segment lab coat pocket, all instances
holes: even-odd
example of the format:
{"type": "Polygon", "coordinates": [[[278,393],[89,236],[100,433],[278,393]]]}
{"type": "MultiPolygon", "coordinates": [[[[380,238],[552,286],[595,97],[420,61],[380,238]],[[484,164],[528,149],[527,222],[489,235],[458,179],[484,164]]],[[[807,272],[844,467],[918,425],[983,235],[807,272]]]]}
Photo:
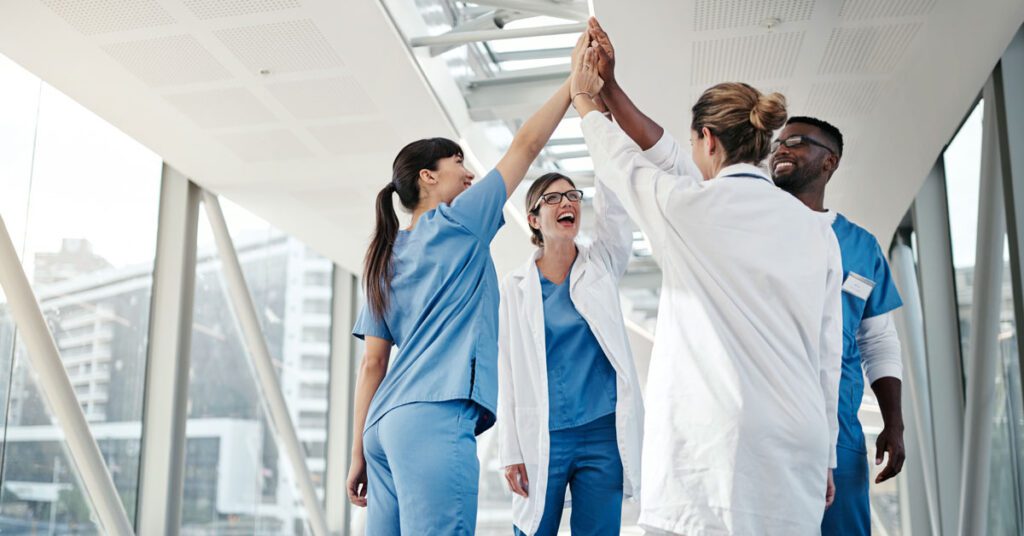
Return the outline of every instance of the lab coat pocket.
{"type": "Polygon", "coordinates": [[[539,408],[533,407],[523,407],[517,406],[515,409],[515,414],[517,434],[522,451],[524,463],[528,465],[538,465],[540,456],[539,445],[537,440],[540,430],[540,412],[539,408]]]}

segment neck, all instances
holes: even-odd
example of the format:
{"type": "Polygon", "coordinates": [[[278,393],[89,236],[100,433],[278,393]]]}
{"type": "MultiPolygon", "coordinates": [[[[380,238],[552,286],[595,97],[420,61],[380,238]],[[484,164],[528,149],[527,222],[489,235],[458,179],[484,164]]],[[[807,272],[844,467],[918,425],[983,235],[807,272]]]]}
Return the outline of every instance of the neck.
{"type": "Polygon", "coordinates": [[[557,284],[559,284],[565,280],[571,267],[577,256],[577,250],[574,241],[570,240],[565,240],[551,241],[545,240],[541,255],[536,262],[538,267],[545,278],[557,284]]]}
{"type": "Polygon", "coordinates": [[[411,222],[407,230],[412,230],[416,225],[420,217],[427,212],[436,208],[440,204],[437,200],[425,199],[412,211],[411,222]]]}
{"type": "Polygon", "coordinates": [[[819,212],[825,212],[824,201],[825,192],[824,185],[812,184],[798,191],[793,191],[789,192],[795,197],[812,210],[819,212]]]}

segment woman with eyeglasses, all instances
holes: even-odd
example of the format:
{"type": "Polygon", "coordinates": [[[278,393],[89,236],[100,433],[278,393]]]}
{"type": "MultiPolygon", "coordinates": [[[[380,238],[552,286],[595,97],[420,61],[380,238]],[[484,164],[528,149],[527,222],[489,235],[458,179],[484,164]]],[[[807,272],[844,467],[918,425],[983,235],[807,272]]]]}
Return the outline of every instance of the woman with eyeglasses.
{"type": "Polygon", "coordinates": [[[794,197],[776,187],[759,164],[767,157],[774,130],[782,127],[787,117],[785,98],[777,93],[765,94],[744,83],[718,83],[703,92],[692,107],[690,129],[691,160],[663,129],[638,111],[614,80],[614,53],[603,30],[592,19],[590,32],[599,45],[588,49],[573,73],[570,91],[599,180],[619,196],[646,235],[663,273],[658,319],[647,382],[640,526],[659,534],[703,534],[818,535],[836,461],[837,413],[842,344],[841,286],[843,273],[838,244],[830,227],[794,197]],[[608,105],[616,124],[600,114],[594,97],[599,96],[608,105]]]}
{"type": "Polygon", "coordinates": [[[532,242],[538,249],[523,266],[509,275],[503,283],[499,327],[499,452],[508,485],[513,492],[513,517],[515,534],[554,535],[558,532],[568,486],[572,502],[570,522],[573,535],[619,535],[623,496],[638,496],[643,410],[640,387],[623,320],[617,288],[632,252],[632,232],[625,210],[616,197],[602,185],[595,187],[594,206],[596,226],[591,244],[578,243],[583,194],[569,177],[551,172],[534,181],[527,194],[526,207],[532,242]]]}

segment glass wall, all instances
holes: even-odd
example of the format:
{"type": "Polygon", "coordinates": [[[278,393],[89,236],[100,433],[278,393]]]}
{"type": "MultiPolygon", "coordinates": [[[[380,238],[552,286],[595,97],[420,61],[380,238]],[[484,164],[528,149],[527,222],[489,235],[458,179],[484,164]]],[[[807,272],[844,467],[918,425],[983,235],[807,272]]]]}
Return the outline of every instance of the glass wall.
{"type": "MultiPolygon", "coordinates": [[[[1021,403],[1020,364],[1017,347],[1013,293],[1013,280],[1009,264],[1009,247],[1004,233],[1002,300],[1000,308],[999,355],[984,357],[998,360],[994,385],[994,408],[990,466],[986,470],[990,471],[988,528],[991,534],[1019,534],[1017,513],[1020,499],[1017,466],[1023,432],[1021,403]]],[[[973,310],[974,276],[982,163],[982,133],[985,102],[981,101],[973,110],[942,155],[946,181],[954,268],[964,370],[970,370],[966,363],[970,339],[974,334],[971,318],[973,310]]]]}
{"type": "MultiPolygon", "coordinates": [[[[10,63],[0,58],[0,87],[4,121],[0,131],[4,195],[0,207],[61,355],[67,373],[129,516],[135,513],[151,279],[155,249],[161,158],[62,94],[10,63]]],[[[59,427],[54,424],[25,353],[9,321],[0,319],[0,369],[4,374],[4,449],[0,503],[0,532],[36,531],[89,533],[97,531],[71,459],[67,456],[59,427]]]]}
{"type": "MultiPolygon", "coordinates": [[[[225,290],[221,267],[205,210],[200,212],[190,376],[183,534],[304,534],[306,517],[296,492],[294,478],[284,456],[279,454],[259,392],[259,385],[225,290]]],[[[325,456],[331,286],[331,262],[229,201],[220,200],[292,418],[306,452],[307,465],[322,499],[325,456]]]]}

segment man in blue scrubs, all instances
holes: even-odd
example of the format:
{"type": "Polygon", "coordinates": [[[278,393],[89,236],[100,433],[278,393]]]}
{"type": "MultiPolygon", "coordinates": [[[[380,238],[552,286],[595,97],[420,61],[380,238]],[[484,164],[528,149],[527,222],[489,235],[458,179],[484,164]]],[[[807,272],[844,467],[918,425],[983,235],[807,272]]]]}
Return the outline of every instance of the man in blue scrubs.
{"type": "Polygon", "coordinates": [[[866,536],[871,533],[868,481],[869,474],[865,439],[858,417],[866,375],[879,404],[884,426],[876,441],[876,466],[882,463],[884,454],[888,453],[887,464],[874,481],[878,484],[900,473],[905,458],[901,404],[901,352],[891,313],[903,304],[893,282],[887,261],[875,237],[840,214],[824,208],[825,188],[842,157],[843,141],[840,131],[829,123],[811,117],[791,117],[773,145],[770,155],[770,170],[776,185],[790,193],[830,222],[840,245],[844,273],[843,296],[843,360],[838,411],[840,429],[837,447],[837,466],[833,472],[835,490],[834,501],[825,513],[822,525],[822,535],[866,536]]]}

